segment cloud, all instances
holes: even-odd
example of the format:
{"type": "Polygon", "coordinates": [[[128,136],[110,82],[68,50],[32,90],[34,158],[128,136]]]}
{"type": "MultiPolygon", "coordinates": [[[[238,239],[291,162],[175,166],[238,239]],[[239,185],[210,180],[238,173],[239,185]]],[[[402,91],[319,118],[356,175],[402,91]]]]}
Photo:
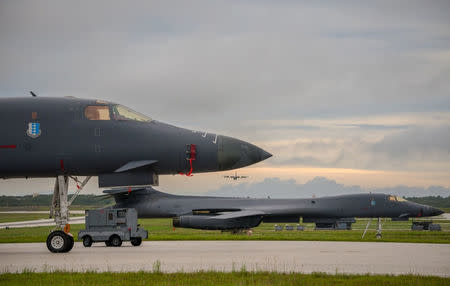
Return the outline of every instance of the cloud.
{"type": "MultiPolygon", "coordinates": [[[[450,103],[450,28],[448,1],[428,3],[421,1],[381,1],[366,3],[355,1],[331,2],[271,1],[134,1],[125,3],[106,1],[79,1],[75,2],[41,1],[19,1],[1,2],[0,10],[0,97],[27,96],[30,89],[42,96],[73,96],[102,99],[119,102],[159,120],[186,127],[229,135],[258,144],[275,155],[271,161],[278,166],[289,165],[392,170],[422,170],[427,173],[450,168],[447,146],[450,103]]],[[[436,178],[429,177],[428,185],[432,185],[436,178]]]]}
{"type": "MultiPolygon", "coordinates": [[[[404,170],[429,172],[450,169],[450,121],[443,120],[438,115],[436,121],[421,121],[422,116],[417,116],[416,121],[405,124],[383,124],[367,128],[368,123],[343,123],[339,121],[335,125],[331,124],[332,120],[327,120],[323,123],[316,122],[321,128],[317,130],[303,130],[303,138],[294,138],[281,141],[268,141],[266,146],[275,156],[269,163],[279,166],[287,165],[297,166],[383,170],[404,170]]],[[[279,133],[277,137],[283,137],[283,133],[279,133]]],[[[404,121],[400,115],[398,121],[404,121]]],[[[285,133],[284,137],[290,136],[285,133]]]]}
{"type": "Polygon", "coordinates": [[[380,141],[368,146],[368,150],[374,154],[373,159],[379,161],[383,160],[391,162],[401,166],[407,164],[412,168],[419,169],[426,164],[433,163],[442,163],[446,165],[450,164],[450,125],[434,128],[415,128],[399,133],[387,136],[380,141]]]}
{"type": "Polygon", "coordinates": [[[380,130],[401,129],[406,129],[410,126],[406,125],[391,125],[373,124],[339,124],[336,126],[343,127],[352,127],[364,129],[375,130],[380,130]]]}
{"type": "Polygon", "coordinates": [[[223,186],[215,190],[209,191],[205,194],[215,196],[240,197],[248,197],[261,198],[265,197],[278,198],[302,198],[316,196],[316,197],[340,195],[345,194],[366,193],[370,192],[377,193],[384,193],[410,197],[413,196],[419,197],[428,196],[450,196],[450,188],[446,188],[439,186],[434,186],[426,188],[418,187],[399,186],[384,188],[378,188],[370,190],[365,189],[359,186],[346,186],[324,177],[317,177],[303,184],[299,184],[292,180],[282,180],[278,178],[266,178],[263,182],[253,183],[243,183],[233,186],[223,186]]]}
{"type": "Polygon", "coordinates": [[[89,3],[89,10],[84,3],[56,3],[44,1],[33,4],[15,1],[2,4],[0,58],[0,82],[3,90],[2,95],[18,95],[31,88],[52,96],[81,95],[120,101],[162,119],[210,128],[228,128],[223,122],[238,122],[244,119],[271,119],[354,114],[371,114],[402,111],[448,109],[450,102],[448,97],[450,64],[449,59],[442,51],[448,51],[450,40],[448,19],[439,6],[408,2],[408,7],[416,7],[420,13],[411,13],[409,9],[387,2],[383,4],[318,4],[289,2],[281,3],[236,1],[232,3],[225,1],[195,1],[187,5],[179,1],[176,6],[159,2],[138,2],[128,5],[106,2],[89,3]],[[435,43],[432,49],[417,44],[435,43]],[[207,116],[211,124],[201,122],[207,116]]]}

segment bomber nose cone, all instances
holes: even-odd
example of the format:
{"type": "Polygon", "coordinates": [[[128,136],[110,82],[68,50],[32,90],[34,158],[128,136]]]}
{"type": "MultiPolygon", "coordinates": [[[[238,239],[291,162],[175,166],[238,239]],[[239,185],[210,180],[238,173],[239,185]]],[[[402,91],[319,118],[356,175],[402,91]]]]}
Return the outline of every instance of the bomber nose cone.
{"type": "Polygon", "coordinates": [[[219,136],[218,158],[219,170],[227,170],[239,168],[243,167],[259,162],[268,158],[273,155],[260,148],[256,146],[238,139],[233,138],[225,136],[219,136]]]}
{"type": "Polygon", "coordinates": [[[445,212],[437,208],[430,207],[428,211],[428,216],[437,216],[444,213],[445,212]]]}
{"type": "Polygon", "coordinates": [[[419,215],[417,216],[422,216],[427,217],[432,216],[436,216],[441,214],[443,213],[445,213],[441,210],[430,206],[422,205],[420,207],[419,215]]]}

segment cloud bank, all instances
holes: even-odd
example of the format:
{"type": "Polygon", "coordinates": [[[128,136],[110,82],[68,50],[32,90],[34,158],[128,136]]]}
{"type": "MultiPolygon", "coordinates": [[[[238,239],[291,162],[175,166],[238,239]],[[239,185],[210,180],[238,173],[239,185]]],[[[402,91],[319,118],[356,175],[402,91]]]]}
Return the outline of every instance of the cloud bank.
{"type": "MultiPolygon", "coordinates": [[[[424,173],[420,186],[440,185],[450,188],[450,30],[450,1],[381,1],[371,2],[349,1],[188,1],[130,1],[123,3],[112,1],[87,1],[65,2],[48,0],[28,1],[17,0],[0,2],[0,97],[29,96],[28,91],[33,90],[40,96],[97,98],[119,102],[159,120],[185,127],[233,136],[257,144],[275,156],[260,166],[282,168],[292,167],[341,168],[390,172],[419,173],[424,173]]],[[[27,192],[23,183],[0,181],[1,189],[27,192]]],[[[195,187],[204,192],[224,183],[206,179],[195,187]]],[[[191,191],[192,186],[177,178],[163,178],[165,186],[180,185],[191,191]]],[[[385,186],[393,186],[399,180],[408,185],[408,175],[395,181],[384,180],[385,186]]],[[[261,169],[259,176],[272,177],[261,169]]],[[[352,182],[349,174],[344,182],[352,182]]]]}
{"type": "Polygon", "coordinates": [[[233,186],[229,185],[204,193],[213,196],[241,197],[264,198],[268,197],[275,198],[299,198],[331,196],[346,194],[365,193],[371,192],[374,193],[384,193],[408,197],[441,196],[447,197],[450,196],[450,188],[446,188],[439,186],[432,186],[427,188],[419,187],[398,186],[385,188],[378,188],[370,190],[365,189],[359,186],[346,186],[324,177],[317,177],[303,184],[296,183],[294,180],[282,180],[278,178],[266,178],[263,182],[253,183],[243,183],[233,186]]]}

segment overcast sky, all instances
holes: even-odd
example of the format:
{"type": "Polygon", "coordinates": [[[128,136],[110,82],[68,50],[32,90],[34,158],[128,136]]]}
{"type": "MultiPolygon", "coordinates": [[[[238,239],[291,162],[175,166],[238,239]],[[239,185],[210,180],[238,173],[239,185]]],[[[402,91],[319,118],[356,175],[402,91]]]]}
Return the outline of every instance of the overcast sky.
{"type": "MultiPolygon", "coordinates": [[[[255,143],[273,154],[271,159],[238,172],[250,176],[248,183],[257,183],[272,177],[304,183],[317,176],[324,176],[346,185],[357,184],[364,188],[376,188],[400,185],[427,187],[435,185],[450,188],[450,1],[145,1],[14,1],[0,1],[0,97],[29,96],[28,91],[33,89],[39,96],[98,98],[119,102],[159,120],[185,127],[224,134],[255,143]]],[[[160,180],[162,190],[180,193],[206,192],[231,183],[216,173],[196,175],[192,178],[163,176],[160,180]]],[[[3,193],[27,193],[51,189],[53,184],[48,180],[14,180],[0,182],[3,193]]],[[[89,189],[95,192],[95,183],[89,189]]]]}

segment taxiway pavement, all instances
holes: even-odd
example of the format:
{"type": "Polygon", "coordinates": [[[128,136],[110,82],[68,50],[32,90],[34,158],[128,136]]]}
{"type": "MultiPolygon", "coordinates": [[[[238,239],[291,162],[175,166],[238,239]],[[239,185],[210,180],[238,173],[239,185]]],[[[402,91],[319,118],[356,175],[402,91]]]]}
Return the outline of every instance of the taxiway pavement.
{"type": "Polygon", "coordinates": [[[81,243],[76,243],[72,252],[64,254],[51,254],[43,243],[0,244],[0,272],[45,271],[63,270],[68,271],[153,271],[155,267],[164,272],[175,272],[180,271],[189,272],[201,270],[238,271],[245,267],[247,271],[257,270],[307,273],[316,272],[366,274],[408,274],[450,276],[450,245],[446,244],[385,243],[367,242],[332,242],[310,241],[149,241],[138,247],[132,247],[128,242],[118,248],[105,247],[103,243],[94,244],[91,248],[84,248],[81,243]]]}
{"type": "MultiPolygon", "coordinates": [[[[0,229],[7,228],[17,228],[30,227],[47,226],[51,226],[55,225],[55,220],[53,219],[40,219],[36,220],[24,221],[12,222],[4,223],[0,223],[0,229]]],[[[83,224],[85,223],[85,219],[84,215],[79,217],[71,217],[69,221],[71,225],[72,224],[83,224]]]]}
{"type": "MultiPolygon", "coordinates": [[[[0,211],[0,214],[49,214],[49,211],[25,211],[21,210],[23,211],[0,211]]],[[[72,210],[71,209],[70,214],[85,214],[85,211],[83,210],[72,210]]]]}

